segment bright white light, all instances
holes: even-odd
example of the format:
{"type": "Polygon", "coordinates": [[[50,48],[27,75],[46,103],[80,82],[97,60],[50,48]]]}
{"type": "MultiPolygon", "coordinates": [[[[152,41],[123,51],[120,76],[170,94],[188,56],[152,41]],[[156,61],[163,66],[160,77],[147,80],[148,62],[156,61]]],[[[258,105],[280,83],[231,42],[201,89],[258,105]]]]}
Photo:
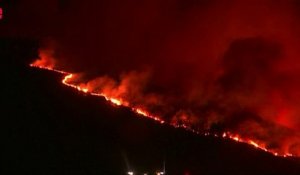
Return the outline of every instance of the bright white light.
{"type": "Polygon", "coordinates": [[[130,171],[129,170],[128,175],[133,175],[134,173],[130,171]]]}

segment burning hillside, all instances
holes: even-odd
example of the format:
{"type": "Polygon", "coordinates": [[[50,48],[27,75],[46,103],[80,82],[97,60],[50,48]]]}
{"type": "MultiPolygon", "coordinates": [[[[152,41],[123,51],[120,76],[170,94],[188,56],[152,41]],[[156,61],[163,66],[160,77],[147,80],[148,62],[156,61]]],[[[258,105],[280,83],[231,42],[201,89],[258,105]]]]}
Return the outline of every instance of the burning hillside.
{"type": "Polygon", "coordinates": [[[55,71],[66,75],[61,83],[91,95],[104,97],[105,99],[113,104],[129,107],[135,112],[141,115],[155,120],[162,124],[166,123],[176,127],[181,127],[198,134],[211,135],[218,137],[231,139],[240,142],[247,143],[257,148],[271,153],[276,156],[299,156],[299,144],[300,138],[295,129],[287,127],[279,121],[270,121],[266,120],[266,116],[262,116],[264,111],[273,110],[272,113],[280,113],[281,108],[273,108],[274,102],[273,93],[277,93],[284,94],[280,88],[272,89],[273,79],[277,78],[275,73],[267,74],[265,73],[274,71],[273,63],[280,59],[281,54],[278,45],[267,42],[260,38],[255,38],[238,41],[231,46],[224,56],[224,70],[218,76],[213,84],[203,85],[208,86],[206,95],[204,99],[199,99],[197,103],[189,103],[188,99],[181,97],[177,99],[173,96],[167,96],[168,92],[164,94],[160,91],[145,92],[147,82],[151,74],[132,72],[122,75],[119,80],[115,80],[107,76],[98,77],[93,79],[86,79],[84,74],[80,73],[69,73],[55,69],[52,59],[52,55],[45,52],[41,51],[40,58],[30,65],[31,66],[55,71]],[[272,105],[268,107],[264,104],[272,105]],[[243,60],[234,60],[238,58],[243,60]]]}
{"type": "MultiPolygon", "coordinates": [[[[239,158],[248,156],[240,155],[231,163],[229,155],[236,154],[235,146],[254,148],[242,153],[247,154],[252,151],[266,157],[272,161],[293,162],[293,157],[300,157],[300,48],[300,3],[295,0],[241,0],[143,0],[48,0],[6,1],[0,2],[0,19],[2,10],[5,14],[0,27],[0,55],[8,66],[4,65],[4,94],[8,97],[5,101],[12,108],[7,108],[7,119],[11,120],[12,140],[15,132],[19,137],[16,142],[8,143],[9,147],[28,141],[23,133],[30,138],[38,134],[40,139],[49,134],[39,134],[44,128],[46,133],[54,133],[55,140],[60,134],[55,132],[57,124],[62,134],[68,125],[53,118],[53,132],[48,131],[49,122],[45,121],[43,125],[36,121],[45,117],[52,121],[52,116],[62,118],[71,116],[82,117],[77,112],[89,115],[89,107],[79,108],[86,103],[78,99],[94,99],[88,103],[96,106],[91,116],[103,115],[96,101],[100,101],[113,112],[100,117],[111,116],[120,109],[121,116],[129,119],[128,115],[139,116],[139,120],[131,119],[125,129],[119,132],[124,120],[109,122],[114,127],[117,134],[109,132],[108,141],[112,139],[112,144],[118,138],[126,140],[137,134],[130,124],[136,121],[145,121],[165,130],[173,130],[157,142],[162,142],[173,133],[182,132],[185,141],[178,143],[175,137],[170,150],[164,152],[171,153],[180,162],[182,158],[177,158],[177,146],[194,145],[185,134],[197,138],[201,138],[227,144],[235,151],[231,152],[221,146],[208,154],[195,168],[196,172],[201,172],[201,165],[211,159],[208,167],[217,167],[214,163],[224,151],[224,161],[228,161],[225,168],[231,168],[229,164],[240,166],[239,158]],[[55,72],[63,77],[59,85],[51,81],[49,88],[46,82],[51,76],[43,78],[36,69],[45,69],[44,73],[55,72]],[[48,93],[53,85],[63,93],[70,92],[64,104],[58,99],[62,99],[63,95],[58,95],[52,98],[48,93]],[[34,117],[23,126],[23,113],[34,117]],[[132,134],[122,137],[129,127],[132,134]],[[33,132],[23,132],[33,127],[38,127],[33,132]],[[78,111],[72,109],[73,103],[77,104],[78,111]],[[33,68],[24,70],[24,64],[33,68]],[[210,158],[213,151],[217,159],[210,158]],[[66,106],[71,108],[60,113],[66,106]],[[16,129],[16,120],[19,124],[20,129],[16,129]],[[10,118],[10,113],[14,113],[15,118],[10,118]],[[74,91],[80,94],[72,96],[74,91]],[[15,45],[15,41],[23,43],[15,45]],[[65,85],[69,88],[59,88],[65,85]],[[23,78],[23,72],[27,79],[23,78]]],[[[83,157],[87,155],[87,163],[92,155],[102,158],[100,154],[85,154],[93,144],[96,148],[103,143],[90,143],[82,147],[80,141],[56,152],[70,152],[73,156],[72,145],[82,148],[83,157]]],[[[53,142],[57,147],[64,146],[64,140],[73,139],[88,127],[83,123],[81,129],[69,129],[70,136],[53,142]]],[[[184,157],[194,162],[198,157],[188,147],[184,157]]],[[[19,157],[24,151],[18,147],[19,151],[12,160],[27,160],[26,156],[19,157]]],[[[264,165],[271,166],[265,169],[273,171],[274,164],[265,163],[254,171],[264,170],[264,165]]],[[[96,141],[98,132],[90,130],[84,137],[97,133],[90,141],[96,141]]],[[[37,161],[36,155],[27,150],[26,155],[37,161]]],[[[63,160],[56,165],[64,165],[64,155],[56,160],[63,160]]],[[[141,127],[138,133],[146,132],[146,127],[141,127]]],[[[287,166],[278,168],[285,173],[287,166]]],[[[113,160],[115,153],[107,153],[113,160]]],[[[244,167],[248,170],[252,167],[245,163],[244,167]]],[[[33,145],[39,147],[40,143],[33,141],[33,145]]],[[[203,155],[206,149],[199,148],[203,155]]],[[[103,132],[110,128],[105,126],[103,132]]],[[[123,149],[116,147],[117,152],[123,149]]],[[[213,172],[212,168],[208,168],[209,172],[213,172]]],[[[97,125],[102,122],[90,123],[97,125]]],[[[67,122],[73,122],[71,117],[67,122]]],[[[111,161],[113,166],[117,161],[111,161]]],[[[174,173],[177,167],[174,163],[174,173]]]]}
{"type": "Polygon", "coordinates": [[[46,1],[42,3],[36,0],[21,2],[11,11],[7,10],[7,16],[13,13],[12,17],[7,18],[5,25],[1,30],[1,35],[35,38],[41,41],[40,58],[32,65],[58,71],[67,75],[63,83],[86,93],[103,96],[113,103],[130,107],[136,112],[171,125],[184,127],[197,132],[229,136],[239,141],[246,142],[279,155],[300,155],[299,86],[300,65],[299,32],[299,3],[295,1],[263,1],[259,0],[231,1],[179,0],[163,1],[159,0],[133,1],[103,1],[91,0],[83,2],[78,0],[70,1],[46,1]],[[25,23],[18,21],[19,18],[29,20],[25,23]],[[31,13],[22,12],[29,9],[31,13]]]}

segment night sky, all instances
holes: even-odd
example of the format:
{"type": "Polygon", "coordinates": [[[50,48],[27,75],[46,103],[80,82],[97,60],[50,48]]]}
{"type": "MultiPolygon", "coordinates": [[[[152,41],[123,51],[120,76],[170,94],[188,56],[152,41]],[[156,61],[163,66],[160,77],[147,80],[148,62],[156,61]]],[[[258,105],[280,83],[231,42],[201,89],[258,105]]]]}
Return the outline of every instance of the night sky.
{"type": "Polygon", "coordinates": [[[47,0],[42,2],[37,0],[0,1],[0,6],[3,10],[3,17],[0,21],[0,56],[3,61],[4,114],[2,118],[5,126],[4,157],[6,175],[18,171],[24,174],[125,174],[130,170],[141,173],[161,170],[165,161],[167,174],[300,174],[300,164],[297,157],[287,158],[278,157],[244,144],[239,144],[230,140],[196,135],[182,129],[178,129],[139,117],[126,107],[114,106],[102,99],[82,93],[61,84],[62,75],[52,72],[29,67],[29,64],[38,59],[43,65],[74,73],[76,77],[72,83],[81,86],[85,86],[95,92],[103,92],[112,96],[123,99],[160,117],[169,123],[183,124],[201,131],[220,132],[229,131],[254,140],[265,145],[269,149],[283,154],[288,152],[300,156],[300,100],[300,70],[300,23],[300,4],[297,0],[292,1],[248,0],[244,1],[174,0],[147,0],[143,1],[127,0],[95,1],[47,0]]]}

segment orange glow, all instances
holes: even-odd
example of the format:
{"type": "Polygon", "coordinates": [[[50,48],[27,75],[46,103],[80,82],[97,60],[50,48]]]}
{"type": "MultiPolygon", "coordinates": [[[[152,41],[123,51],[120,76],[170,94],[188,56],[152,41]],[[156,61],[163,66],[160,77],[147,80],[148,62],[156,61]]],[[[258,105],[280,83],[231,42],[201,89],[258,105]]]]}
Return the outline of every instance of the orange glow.
{"type": "Polygon", "coordinates": [[[135,112],[141,115],[146,116],[149,114],[145,113],[147,112],[140,109],[136,108],[138,109],[135,109],[135,112]]]}
{"type": "Polygon", "coordinates": [[[237,142],[244,143],[246,143],[254,147],[255,148],[259,149],[272,154],[275,156],[287,157],[291,157],[294,156],[293,154],[289,153],[278,153],[278,152],[267,149],[265,145],[263,144],[261,144],[253,140],[249,139],[242,138],[242,137],[236,134],[233,134],[229,132],[224,132],[222,136],[224,138],[228,138],[237,142]]]}
{"type": "Polygon", "coordinates": [[[32,64],[29,66],[34,67],[53,71],[57,72],[61,74],[65,75],[62,81],[63,84],[69,87],[76,89],[81,92],[87,93],[93,96],[96,96],[103,97],[109,102],[112,104],[119,106],[123,106],[128,107],[134,112],[140,116],[148,118],[153,120],[161,124],[165,124],[165,123],[172,126],[176,128],[183,128],[187,130],[196,134],[198,134],[206,136],[211,136],[225,139],[229,139],[240,143],[245,143],[250,145],[257,149],[259,149],[272,154],[275,156],[279,156],[286,157],[295,156],[290,153],[280,153],[267,149],[265,145],[258,142],[254,140],[243,138],[240,135],[231,133],[229,132],[225,132],[220,135],[219,135],[215,133],[211,133],[207,132],[201,133],[184,124],[170,123],[166,123],[161,117],[152,115],[147,111],[146,110],[139,107],[133,106],[128,102],[123,99],[111,96],[107,94],[101,93],[97,93],[89,90],[88,88],[76,85],[71,83],[71,81],[74,77],[74,74],[65,72],[63,71],[54,69],[51,67],[40,65],[41,61],[37,61],[32,64]]]}
{"type": "Polygon", "coordinates": [[[122,105],[122,101],[114,98],[108,98],[110,99],[108,100],[114,104],[118,105],[118,106],[122,105]]]}

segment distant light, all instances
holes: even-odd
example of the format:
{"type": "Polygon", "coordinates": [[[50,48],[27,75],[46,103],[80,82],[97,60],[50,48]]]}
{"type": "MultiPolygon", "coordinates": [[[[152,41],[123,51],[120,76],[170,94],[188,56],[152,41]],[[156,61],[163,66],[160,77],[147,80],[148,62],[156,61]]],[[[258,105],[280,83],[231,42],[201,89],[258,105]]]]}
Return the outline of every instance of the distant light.
{"type": "Polygon", "coordinates": [[[3,17],[3,10],[1,6],[0,9],[0,21],[3,17]]]}
{"type": "Polygon", "coordinates": [[[164,175],[164,172],[157,172],[156,175],[164,175]]]}
{"type": "Polygon", "coordinates": [[[135,174],[131,171],[130,171],[126,174],[131,175],[135,174]]]}

